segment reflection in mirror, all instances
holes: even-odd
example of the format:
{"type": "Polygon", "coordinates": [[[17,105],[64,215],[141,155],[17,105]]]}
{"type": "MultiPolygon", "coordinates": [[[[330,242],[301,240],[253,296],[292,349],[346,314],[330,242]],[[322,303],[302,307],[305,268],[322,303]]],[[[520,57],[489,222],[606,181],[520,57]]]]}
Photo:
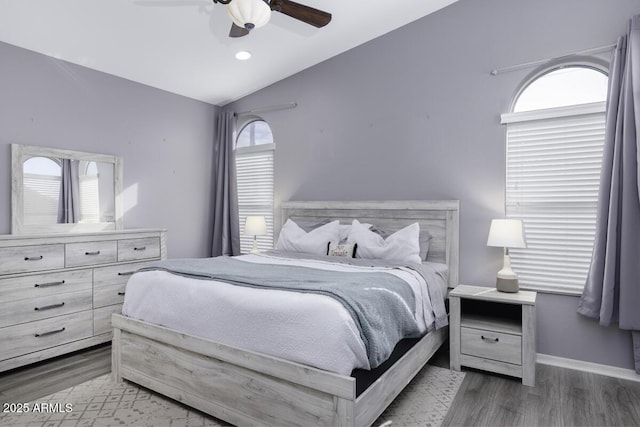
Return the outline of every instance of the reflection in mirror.
{"type": "Polygon", "coordinates": [[[37,225],[69,223],[90,223],[115,222],[114,165],[102,162],[42,157],[30,157],[23,162],[24,220],[24,225],[37,225]]]}
{"type": "Polygon", "coordinates": [[[57,219],[58,201],[61,177],[61,170],[60,165],[53,160],[45,157],[33,157],[26,160],[23,165],[24,213],[25,211],[24,223],[28,225],[39,224],[55,223],[57,219]]]}
{"type": "Polygon", "coordinates": [[[46,232],[78,232],[95,231],[122,228],[121,190],[122,184],[122,160],[116,156],[80,152],[41,147],[12,144],[12,229],[14,234],[46,232]]]}

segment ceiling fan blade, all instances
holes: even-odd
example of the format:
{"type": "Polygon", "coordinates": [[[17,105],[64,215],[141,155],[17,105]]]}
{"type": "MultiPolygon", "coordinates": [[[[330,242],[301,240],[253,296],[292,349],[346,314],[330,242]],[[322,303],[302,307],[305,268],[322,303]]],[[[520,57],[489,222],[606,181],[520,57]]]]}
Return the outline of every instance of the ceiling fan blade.
{"type": "Polygon", "coordinates": [[[233,38],[237,38],[245,36],[249,34],[249,30],[245,28],[239,26],[234,23],[233,22],[229,33],[229,37],[233,38]]]}
{"type": "Polygon", "coordinates": [[[331,21],[332,15],[326,12],[288,0],[272,0],[270,4],[272,10],[277,11],[311,25],[320,28],[325,26],[331,21]]]}

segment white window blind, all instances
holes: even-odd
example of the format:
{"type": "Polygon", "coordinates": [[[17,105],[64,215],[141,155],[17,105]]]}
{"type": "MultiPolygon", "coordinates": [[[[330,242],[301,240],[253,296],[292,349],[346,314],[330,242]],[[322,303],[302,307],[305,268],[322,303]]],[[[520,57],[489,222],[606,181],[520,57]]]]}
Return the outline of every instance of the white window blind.
{"type": "Polygon", "coordinates": [[[99,183],[97,175],[83,175],[79,177],[80,183],[79,193],[80,201],[80,222],[87,223],[96,223],[100,222],[99,190],[99,183]]]}
{"type": "Polygon", "coordinates": [[[519,277],[521,287],[560,292],[575,292],[583,289],[590,262],[594,239],[596,214],[605,125],[605,103],[596,103],[526,112],[502,114],[502,123],[507,123],[506,166],[506,217],[524,221],[527,249],[510,249],[512,267],[519,277]]]}
{"type": "Polygon", "coordinates": [[[24,221],[26,225],[49,224],[53,224],[57,223],[59,197],[62,177],[58,176],[24,173],[23,183],[24,181],[24,221]]]}
{"type": "Polygon", "coordinates": [[[267,228],[267,236],[257,236],[257,245],[259,250],[273,249],[274,205],[274,144],[264,144],[256,146],[236,149],[236,166],[241,248],[242,253],[249,253],[253,246],[253,236],[248,236],[243,233],[246,216],[253,215],[261,215],[265,217],[267,228]]]}

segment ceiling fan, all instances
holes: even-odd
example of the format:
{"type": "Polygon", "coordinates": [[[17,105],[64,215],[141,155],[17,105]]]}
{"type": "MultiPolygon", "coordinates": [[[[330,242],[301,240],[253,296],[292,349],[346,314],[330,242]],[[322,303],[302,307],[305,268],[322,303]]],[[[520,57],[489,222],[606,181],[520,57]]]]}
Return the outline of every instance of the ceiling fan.
{"type": "Polygon", "coordinates": [[[213,0],[214,3],[219,3],[227,5],[227,11],[233,23],[228,37],[236,38],[246,36],[252,29],[260,27],[266,24],[269,20],[271,15],[271,11],[279,12],[318,28],[325,27],[331,20],[332,14],[304,5],[288,0],[213,0]]]}

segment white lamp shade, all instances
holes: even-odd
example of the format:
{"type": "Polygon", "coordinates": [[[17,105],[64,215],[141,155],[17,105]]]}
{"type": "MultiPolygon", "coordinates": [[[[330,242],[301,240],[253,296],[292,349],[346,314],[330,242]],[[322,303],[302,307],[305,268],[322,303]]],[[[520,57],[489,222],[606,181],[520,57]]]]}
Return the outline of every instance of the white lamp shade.
{"type": "Polygon", "coordinates": [[[247,216],[245,221],[244,232],[245,235],[253,235],[251,236],[266,235],[267,233],[267,227],[266,222],[264,216],[247,216]]]}
{"type": "Polygon", "coordinates": [[[233,0],[227,7],[227,11],[234,24],[240,27],[250,30],[254,28],[258,28],[264,25],[269,21],[271,13],[271,8],[264,0],[233,0]]]}
{"type": "Polygon", "coordinates": [[[494,219],[491,223],[487,244],[486,246],[512,248],[525,248],[526,246],[523,229],[523,225],[521,220],[507,219],[494,219]]]}

